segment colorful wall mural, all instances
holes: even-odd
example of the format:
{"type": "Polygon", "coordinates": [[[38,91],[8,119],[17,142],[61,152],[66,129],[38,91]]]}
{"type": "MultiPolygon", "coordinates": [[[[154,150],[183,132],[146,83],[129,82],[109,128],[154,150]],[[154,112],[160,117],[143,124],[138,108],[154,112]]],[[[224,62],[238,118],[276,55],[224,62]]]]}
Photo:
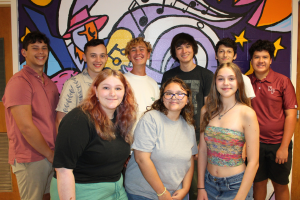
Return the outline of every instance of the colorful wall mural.
{"type": "MultiPolygon", "coordinates": [[[[131,38],[142,36],[153,45],[153,51],[147,65],[147,74],[160,83],[164,72],[178,65],[170,55],[170,45],[172,37],[178,33],[183,32],[189,33],[197,40],[199,48],[198,54],[194,58],[196,63],[214,72],[217,65],[214,54],[214,47],[219,40],[226,37],[232,38],[238,45],[237,57],[236,62],[245,74],[252,73],[248,51],[252,43],[259,39],[267,39],[273,42],[276,48],[272,65],[273,70],[290,77],[291,36],[291,23],[292,1],[270,0],[108,0],[18,0],[19,22],[19,34],[20,50],[22,46],[22,40],[27,33],[38,30],[46,34],[51,39],[49,59],[45,67],[45,72],[57,85],[60,92],[65,81],[69,78],[81,72],[86,66],[82,58],[84,44],[94,38],[101,38],[105,40],[109,58],[106,66],[126,73],[133,67],[123,52],[126,44],[131,38]]],[[[20,54],[20,69],[24,64],[24,59],[20,54]]]]}
{"type": "MultiPolygon", "coordinates": [[[[252,43],[259,39],[267,39],[273,42],[276,48],[272,67],[275,71],[290,76],[291,32],[291,0],[283,2],[278,0],[172,0],[91,0],[18,0],[19,20],[19,34],[20,50],[22,46],[22,40],[27,33],[37,30],[45,33],[51,40],[50,56],[45,68],[46,74],[56,83],[60,92],[65,80],[79,73],[86,67],[82,58],[84,44],[93,38],[100,38],[105,39],[109,58],[106,66],[115,69],[120,70],[124,73],[131,70],[132,66],[124,54],[125,45],[131,38],[142,36],[153,45],[153,51],[147,66],[147,73],[159,83],[164,72],[178,65],[171,56],[169,50],[172,37],[178,33],[185,32],[194,36],[198,43],[199,52],[195,57],[195,63],[214,72],[217,65],[214,55],[214,48],[219,39],[226,37],[232,38],[238,45],[237,57],[236,62],[241,68],[244,74],[251,73],[248,50],[252,43]]],[[[24,59],[20,54],[20,68],[24,63],[24,59]]]]}

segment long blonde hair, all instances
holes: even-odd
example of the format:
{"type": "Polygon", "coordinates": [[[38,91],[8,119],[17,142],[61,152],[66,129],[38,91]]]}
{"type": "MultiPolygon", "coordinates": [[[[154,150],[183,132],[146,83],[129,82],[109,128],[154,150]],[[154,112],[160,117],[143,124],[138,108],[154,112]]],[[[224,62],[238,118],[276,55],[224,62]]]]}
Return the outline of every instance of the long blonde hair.
{"type": "Polygon", "coordinates": [[[235,94],[235,97],[236,101],[245,105],[250,106],[250,102],[246,95],[245,90],[242,74],[239,68],[236,64],[232,63],[222,63],[217,69],[214,75],[212,84],[210,92],[208,96],[207,97],[205,105],[206,107],[206,112],[204,113],[200,127],[200,131],[203,132],[211,119],[212,119],[218,115],[223,109],[223,104],[221,98],[220,99],[220,94],[217,90],[216,83],[216,78],[218,74],[219,70],[225,67],[232,69],[235,74],[238,88],[235,94]]]}

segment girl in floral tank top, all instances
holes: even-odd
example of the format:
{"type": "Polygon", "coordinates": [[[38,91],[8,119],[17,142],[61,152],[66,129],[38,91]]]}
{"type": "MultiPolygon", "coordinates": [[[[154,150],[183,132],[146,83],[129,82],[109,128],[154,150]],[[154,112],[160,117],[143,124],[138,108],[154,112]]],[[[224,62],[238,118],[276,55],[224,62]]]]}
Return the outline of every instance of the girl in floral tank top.
{"type": "Polygon", "coordinates": [[[207,98],[205,106],[201,109],[201,127],[198,163],[198,200],[217,199],[252,199],[253,193],[252,184],[258,167],[259,153],[259,127],[256,115],[254,111],[249,105],[249,100],[246,96],[244,89],[244,84],[241,72],[238,66],[232,63],[224,63],[219,66],[215,73],[211,90],[207,98]],[[242,158],[243,148],[246,148],[247,158],[247,167],[242,158]]]}

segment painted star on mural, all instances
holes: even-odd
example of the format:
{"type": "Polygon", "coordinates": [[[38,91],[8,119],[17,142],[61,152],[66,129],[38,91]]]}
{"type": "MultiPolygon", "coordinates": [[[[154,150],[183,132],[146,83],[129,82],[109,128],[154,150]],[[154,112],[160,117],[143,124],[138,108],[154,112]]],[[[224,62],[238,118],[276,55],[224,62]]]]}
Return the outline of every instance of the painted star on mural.
{"type": "Polygon", "coordinates": [[[244,29],[240,34],[241,35],[237,36],[235,35],[236,40],[235,41],[236,43],[240,43],[241,47],[243,47],[243,43],[246,42],[248,42],[248,40],[244,37],[245,31],[244,29]]]}
{"type": "Polygon", "coordinates": [[[286,49],[282,46],[281,46],[280,42],[281,44],[281,37],[279,38],[273,43],[275,47],[274,55],[274,59],[277,55],[278,50],[286,49]]]}
{"type": "Polygon", "coordinates": [[[21,38],[22,43],[24,39],[27,34],[31,32],[26,26],[25,33],[21,38]]]}

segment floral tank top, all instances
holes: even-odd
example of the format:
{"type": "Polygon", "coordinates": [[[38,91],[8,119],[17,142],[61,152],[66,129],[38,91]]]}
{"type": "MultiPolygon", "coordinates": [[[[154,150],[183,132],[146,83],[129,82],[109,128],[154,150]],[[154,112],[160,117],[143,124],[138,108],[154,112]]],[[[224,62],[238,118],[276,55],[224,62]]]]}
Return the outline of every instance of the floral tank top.
{"type": "Polygon", "coordinates": [[[245,138],[244,133],[230,129],[219,127],[210,126],[208,125],[205,130],[204,134],[207,145],[207,151],[208,149],[207,155],[208,163],[215,165],[221,166],[232,167],[241,165],[244,162],[242,158],[242,150],[245,142],[245,138]]]}

